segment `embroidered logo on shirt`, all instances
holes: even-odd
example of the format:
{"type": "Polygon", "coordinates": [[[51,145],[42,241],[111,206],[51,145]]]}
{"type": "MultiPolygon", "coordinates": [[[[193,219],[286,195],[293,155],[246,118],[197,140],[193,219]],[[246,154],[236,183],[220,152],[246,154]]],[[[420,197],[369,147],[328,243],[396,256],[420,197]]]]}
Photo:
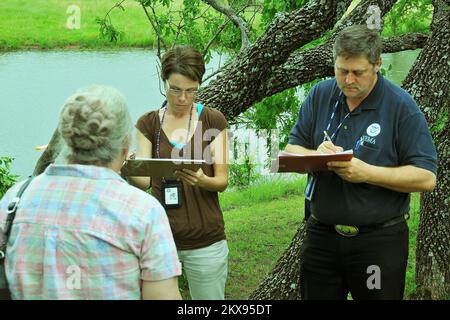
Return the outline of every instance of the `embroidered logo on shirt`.
{"type": "Polygon", "coordinates": [[[381,126],[377,123],[373,123],[368,127],[366,132],[370,137],[374,137],[380,134],[381,130],[381,126]]]}

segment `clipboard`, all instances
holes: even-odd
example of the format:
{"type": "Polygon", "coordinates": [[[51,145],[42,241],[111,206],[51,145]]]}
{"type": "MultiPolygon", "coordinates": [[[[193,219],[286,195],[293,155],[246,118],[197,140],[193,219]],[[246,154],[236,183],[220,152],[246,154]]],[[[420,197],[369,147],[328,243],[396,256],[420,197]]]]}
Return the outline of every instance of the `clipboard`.
{"type": "Polygon", "coordinates": [[[127,176],[136,176],[164,178],[171,177],[175,177],[174,174],[175,170],[189,169],[196,172],[206,162],[205,160],[183,159],[154,158],[137,158],[128,160],[125,162],[121,170],[122,175],[127,176]]]}
{"type": "Polygon", "coordinates": [[[285,152],[281,152],[276,159],[272,161],[271,173],[295,172],[300,173],[305,173],[323,171],[328,171],[327,163],[333,161],[350,161],[353,157],[353,150],[348,150],[332,154],[320,154],[308,155],[294,154],[285,152]]]}

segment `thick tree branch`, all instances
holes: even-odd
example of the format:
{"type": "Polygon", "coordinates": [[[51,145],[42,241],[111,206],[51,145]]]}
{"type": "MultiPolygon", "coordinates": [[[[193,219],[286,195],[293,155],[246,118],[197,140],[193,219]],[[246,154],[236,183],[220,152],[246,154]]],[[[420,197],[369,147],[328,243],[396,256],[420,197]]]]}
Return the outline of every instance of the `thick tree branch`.
{"type": "MultiPolygon", "coordinates": [[[[340,17],[337,14],[338,0],[312,0],[305,6],[292,12],[278,14],[265,32],[257,41],[242,52],[238,56],[222,74],[210,83],[208,87],[200,93],[199,99],[209,106],[219,108],[229,120],[263,98],[257,90],[278,66],[284,63],[292,52],[313,40],[322,36],[326,31],[331,30],[340,17]]],[[[352,0],[346,0],[346,5],[350,4],[352,0]]]]}
{"type": "MultiPolygon", "coordinates": [[[[280,74],[278,70],[285,62],[289,65],[295,68],[291,60],[286,62],[295,50],[324,35],[325,32],[335,28],[333,33],[325,42],[323,46],[332,44],[337,33],[348,25],[365,23],[369,20],[368,11],[369,7],[376,5],[380,13],[380,19],[389,11],[397,0],[364,0],[344,19],[340,23],[336,24],[341,17],[336,15],[336,11],[343,12],[342,2],[329,0],[330,1],[311,1],[305,6],[292,12],[277,15],[264,34],[251,46],[237,57],[234,62],[201,93],[200,98],[207,104],[219,109],[230,119],[239,114],[255,103],[260,101],[267,96],[277,91],[276,87],[284,88],[282,79],[275,81],[273,73],[280,74]],[[274,91],[267,89],[272,87],[274,91]]],[[[310,69],[301,67],[298,71],[303,76],[308,77],[307,74],[321,68],[324,60],[320,60],[319,64],[310,69]]],[[[288,73],[283,75],[288,78],[292,75],[288,73]]],[[[345,5],[349,5],[352,1],[348,1],[345,5]]],[[[326,55],[319,53],[325,59],[326,55]]],[[[326,75],[318,77],[322,78],[326,75]]]]}
{"type": "Polygon", "coordinates": [[[57,128],[54,132],[52,137],[47,147],[43,152],[36,164],[35,169],[32,176],[36,176],[42,173],[50,164],[54,162],[60,152],[61,143],[61,137],[60,133],[57,128]]]}
{"type": "MultiPolygon", "coordinates": [[[[314,48],[302,51],[295,54],[288,59],[284,65],[276,69],[266,83],[266,86],[260,89],[269,96],[293,87],[322,78],[334,76],[332,47],[331,43],[327,42],[314,48]]],[[[428,38],[427,35],[419,33],[409,33],[399,36],[394,36],[383,40],[383,53],[390,53],[423,48],[428,38]]]]}
{"type": "Polygon", "coordinates": [[[241,33],[241,51],[248,47],[250,43],[248,34],[249,34],[248,28],[246,23],[242,18],[237,15],[235,11],[231,8],[222,6],[214,0],[203,0],[203,1],[211,6],[211,7],[220,12],[226,16],[240,29],[241,33]]]}
{"type": "Polygon", "coordinates": [[[424,47],[429,37],[428,35],[421,33],[416,33],[412,32],[414,33],[409,33],[398,36],[393,36],[383,40],[383,46],[382,53],[389,53],[398,52],[406,50],[413,50],[424,47]]]}

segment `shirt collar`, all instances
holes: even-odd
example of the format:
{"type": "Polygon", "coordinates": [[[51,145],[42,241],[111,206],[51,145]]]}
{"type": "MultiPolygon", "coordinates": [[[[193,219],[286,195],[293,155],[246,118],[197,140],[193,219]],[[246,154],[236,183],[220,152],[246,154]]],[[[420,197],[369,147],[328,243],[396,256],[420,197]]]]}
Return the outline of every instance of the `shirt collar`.
{"type": "Polygon", "coordinates": [[[66,176],[73,177],[88,178],[98,180],[119,180],[124,181],[119,175],[110,168],[102,167],[91,165],[69,164],[52,164],[48,166],[44,172],[45,175],[54,176],[66,176]]]}

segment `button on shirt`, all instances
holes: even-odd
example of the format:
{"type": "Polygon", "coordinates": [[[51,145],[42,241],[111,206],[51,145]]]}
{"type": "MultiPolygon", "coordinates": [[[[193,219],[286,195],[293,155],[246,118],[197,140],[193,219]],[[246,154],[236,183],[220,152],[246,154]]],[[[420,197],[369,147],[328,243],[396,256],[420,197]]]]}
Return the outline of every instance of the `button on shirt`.
{"type": "MultiPolygon", "coordinates": [[[[340,91],[335,79],[324,80],[312,88],[301,108],[297,121],[290,134],[289,144],[302,146],[309,149],[316,149],[323,141],[324,131],[329,123],[336,101],[339,101],[336,113],[327,134],[332,135],[343,120],[342,125],[333,138],[333,143],[345,150],[354,149],[354,157],[372,165],[390,167],[410,165],[437,173],[437,155],[424,116],[413,99],[406,91],[387,80],[378,72],[378,81],[367,98],[344,120],[345,116],[350,112],[344,95],[340,95],[340,91]]],[[[335,172],[319,172],[313,197],[310,206],[312,214],[323,223],[354,225],[360,226],[379,223],[409,212],[410,193],[401,193],[381,187],[364,183],[352,183],[342,180],[335,172]]]]}
{"type": "MultiPolygon", "coordinates": [[[[50,165],[43,174],[35,178],[25,191],[19,205],[8,244],[6,259],[6,272],[12,294],[14,299],[141,299],[141,280],[153,281],[167,279],[181,274],[181,268],[167,217],[161,205],[152,196],[127,184],[118,174],[107,168],[81,165],[50,165]]],[[[3,227],[6,218],[8,203],[14,198],[21,183],[10,189],[0,202],[0,222],[3,227]]]]}

